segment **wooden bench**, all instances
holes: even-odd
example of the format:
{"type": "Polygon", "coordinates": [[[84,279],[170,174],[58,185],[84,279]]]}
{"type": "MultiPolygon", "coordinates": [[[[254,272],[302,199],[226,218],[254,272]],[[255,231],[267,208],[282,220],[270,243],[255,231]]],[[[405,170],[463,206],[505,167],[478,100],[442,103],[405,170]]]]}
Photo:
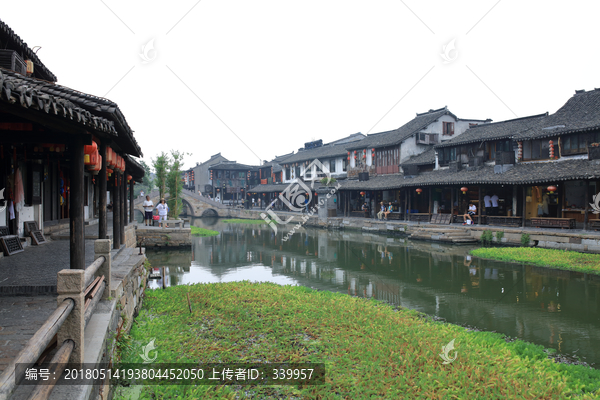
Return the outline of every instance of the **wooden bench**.
{"type": "MultiPolygon", "coordinates": [[[[482,215],[480,216],[476,215],[472,215],[471,217],[475,225],[476,224],[480,224],[478,225],[487,224],[488,222],[488,216],[486,215],[482,215]]],[[[454,223],[462,223],[464,222],[463,215],[454,215],[453,219],[454,223]]]]}
{"type": "Polygon", "coordinates": [[[409,214],[409,220],[415,222],[429,222],[431,217],[431,214],[429,213],[413,213],[409,214]]]}
{"type": "Polygon", "coordinates": [[[599,219],[588,220],[589,224],[589,228],[592,229],[599,230],[600,228],[600,219],[599,219]]]}
{"type": "Polygon", "coordinates": [[[548,228],[576,229],[576,218],[561,218],[539,217],[531,218],[531,227],[548,228]]]}
{"type": "Polygon", "coordinates": [[[522,216],[487,216],[487,220],[489,225],[511,226],[518,227],[522,225],[522,216]]]}
{"type": "Polygon", "coordinates": [[[350,214],[351,217],[364,218],[370,218],[370,215],[368,211],[354,211],[350,212],[350,214]]]}
{"type": "Polygon", "coordinates": [[[451,219],[452,215],[450,214],[432,214],[430,222],[432,224],[450,224],[451,219]]]}
{"type": "Polygon", "coordinates": [[[392,212],[387,216],[388,220],[400,220],[403,218],[403,214],[399,212],[392,212]]]}

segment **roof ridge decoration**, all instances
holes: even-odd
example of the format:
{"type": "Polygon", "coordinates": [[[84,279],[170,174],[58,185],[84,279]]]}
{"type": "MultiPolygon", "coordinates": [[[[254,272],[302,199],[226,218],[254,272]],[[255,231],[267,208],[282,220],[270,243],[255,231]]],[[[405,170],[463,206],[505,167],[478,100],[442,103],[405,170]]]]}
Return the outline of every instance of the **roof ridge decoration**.
{"type": "Polygon", "coordinates": [[[430,109],[429,111],[422,113],[416,113],[416,116],[422,116],[424,115],[436,113],[442,111],[449,111],[447,106],[442,107],[444,108],[436,109],[430,109]]]}

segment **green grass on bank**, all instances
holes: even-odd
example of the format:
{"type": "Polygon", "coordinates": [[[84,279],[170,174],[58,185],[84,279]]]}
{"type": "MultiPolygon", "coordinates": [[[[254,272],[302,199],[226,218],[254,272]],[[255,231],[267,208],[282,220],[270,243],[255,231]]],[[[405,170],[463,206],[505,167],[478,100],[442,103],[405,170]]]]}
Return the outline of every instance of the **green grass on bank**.
{"type": "Polygon", "coordinates": [[[219,234],[219,232],[217,231],[207,229],[199,227],[193,226],[191,226],[191,234],[194,236],[215,236],[219,234]]]}
{"type": "Polygon", "coordinates": [[[519,247],[517,248],[505,247],[501,248],[495,247],[490,248],[481,248],[470,251],[472,255],[479,257],[505,261],[524,262],[540,266],[590,273],[600,274],[600,254],[578,253],[580,252],[552,249],[519,247]]]}
{"type": "Polygon", "coordinates": [[[143,307],[130,332],[120,343],[123,362],[141,362],[142,347],[154,337],[159,363],[262,362],[320,362],[326,364],[326,385],[314,386],[154,386],[117,388],[115,399],[123,399],[137,390],[141,392],[141,399],[207,399],[211,398],[304,399],[513,399],[597,398],[594,392],[600,387],[600,371],[581,366],[558,364],[549,359],[543,347],[519,341],[507,342],[500,333],[474,332],[455,325],[435,322],[414,311],[393,308],[383,303],[325,291],[319,292],[301,286],[280,286],[269,283],[234,282],[171,287],[164,290],[147,290],[143,307]],[[445,345],[454,339],[458,358],[446,366],[439,355],[445,345]],[[191,300],[192,314],[188,307],[187,294],[191,300]]]}
{"type": "Polygon", "coordinates": [[[260,219],[261,220],[247,219],[225,219],[221,222],[228,223],[235,223],[254,224],[264,224],[265,222],[264,220],[260,219]]]}

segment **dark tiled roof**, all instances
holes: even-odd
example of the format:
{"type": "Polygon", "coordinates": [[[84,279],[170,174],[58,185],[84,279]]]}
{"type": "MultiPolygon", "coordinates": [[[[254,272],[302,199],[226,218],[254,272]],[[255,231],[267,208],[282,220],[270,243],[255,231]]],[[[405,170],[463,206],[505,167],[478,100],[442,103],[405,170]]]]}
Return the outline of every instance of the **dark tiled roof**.
{"type": "Polygon", "coordinates": [[[435,151],[433,147],[420,154],[412,157],[405,162],[400,165],[420,165],[435,164],[435,151]]]}
{"type": "Polygon", "coordinates": [[[454,138],[435,146],[437,148],[453,146],[464,144],[475,143],[487,141],[511,138],[520,133],[528,130],[540,123],[548,113],[491,123],[478,125],[471,127],[460,135],[454,138]]]}
{"type": "Polygon", "coordinates": [[[142,156],[141,150],[133,135],[133,132],[127,123],[117,104],[109,100],[80,92],[63,86],[32,78],[25,77],[7,69],[0,68],[0,85],[2,89],[2,100],[14,103],[9,97],[16,99],[16,103],[26,108],[39,110],[49,114],[53,114],[73,121],[95,130],[113,135],[113,139],[124,152],[137,156],[142,156]]]}
{"type": "Polygon", "coordinates": [[[259,167],[242,164],[236,162],[228,161],[221,161],[221,162],[209,166],[209,169],[217,169],[240,170],[249,170],[253,171],[259,169],[259,167]]]}
{"type": "Polygon", "coordinates": [[[353,149],[375,148],[394,145],[398,144],[407,138],[421,131],[444,115],[450,115],[456,118],[446,107],[436,110],[431,110],[425,113],[419,114],[412,120],[395,130],[369,135],[367,138],[355,144],[353,143],[347,146],[348,149],[353,149]]]}
{"type": "Polygon", "coordinates": [[[137,160],[130,156],[125,155],[126,163],[126,170],[128,174],[131,174],[136,183],[142,183],[142,178],[146,175],[143,167],[137,160]]]}
{"type": "Polygon", "coordinates": [[[74,103],[68,98],[59,94],[54,94],[48,93],[47,86],[53,87],[54,85],[44,81],[25,77],[12,71],[0,67],[0,87],[1,93],[0,97],[1,101],[28,109],[64,118],[92,129],[112,135],[117,137],[117,132],[112,121],[100,116],[96,115],[74,103]]]}
{"type": "Polygon", "coordinates": [[[600,179],[600,162],[584,160],[574,160],[534,163],[524,163],[518,164],[511,169],[501,174],[494,173],[494,166],[486,166],[473,171],[465,170],[457,172],[452,172],[448,169],[422,173],[412,178],[405,178],[402,174],[382,175],[372,178],[368,181],[351,180],[342,182],[341,190],[386,190],[407,187],[441,185],[464,185],[475,184],[479,185],[508,184],[531,184],[546,183],[573,180],[581,180],[600,179]]]}
{"type": "Polygon", "coordinates": [[[516,138],[526,140],[528,139],[550,137],[575,132],[600,129],[600,89],[596,89],[589,91],[576,91],[576,94],[572,97],[558,110],[553,114],[543,119],[541,123],[529,130],[520,133],[516,138]]]}
{"type": "Polygon", "coordinates": [[[278,183],[276,184],[262,184],[258,185],[253,188],[248,190],[248,193],[265,193],[280,192],[284,190],[290,184],[286,183],[278,183]]]}
{"type": "Polygon", "coordinates": [[[309,161],[317,159],[322,160],[346,155],[348,143],[336,145],[326,145],[319,147],[311,149],[300,151],[286,159],[280,162],[283,164],[294,163],[296,162],[309,161]]]}
{"type": "Polygon", "coordinates": [[[0,44],[1,48],[15,50],[25,59],[31,60],[34,64],[34,77],[48,81],[55,82],[57,81],[56,76],[43,64],[39,58],[17,34],[4,22],[0,20],[0,44]]]}

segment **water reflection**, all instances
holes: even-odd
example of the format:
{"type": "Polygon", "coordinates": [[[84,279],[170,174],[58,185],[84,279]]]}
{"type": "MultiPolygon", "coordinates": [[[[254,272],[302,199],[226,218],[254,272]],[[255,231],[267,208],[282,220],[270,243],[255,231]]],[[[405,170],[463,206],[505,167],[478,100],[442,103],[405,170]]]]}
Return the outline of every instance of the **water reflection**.
{"type": "MultiPolygon", "coordinates": [[[[275,282],[279,284],[295,284],[381,300],[443,318],[450,322],[472,325],[485,330],[495,331],[553,348],[563,353],[576,352],[594,364],[600,361],[600,279],[595,276],[471,258],[467,253],[471,247],[438,245],[425,242],[410,242],[400,238],[340,231],[309,230],[297,232],[289,241],[282,241],[282,231],[276,234],[266,225],[225,224],[217,221],[212,227],[222,233],[218,236],[193,239],[192,251],[173,250],[147,253],[153,266],[165,267],[165,278],[151,283],[151,287],[199,282],[220,282],[244,280],[275,282]]],[[[194,220],[194,225],[202,225],[202,220],[194,220]]]]}

